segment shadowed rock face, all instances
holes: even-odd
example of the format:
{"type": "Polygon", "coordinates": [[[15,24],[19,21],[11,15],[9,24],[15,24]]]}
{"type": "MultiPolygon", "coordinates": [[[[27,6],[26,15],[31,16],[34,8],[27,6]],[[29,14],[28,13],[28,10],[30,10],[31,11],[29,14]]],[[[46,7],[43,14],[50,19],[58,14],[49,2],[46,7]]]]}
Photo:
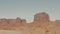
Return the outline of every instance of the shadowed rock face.
{"type": "Polygon", "coordinates": [[[22,23],[25,24],[26,22],[26,20],[24,19],[22,19],[22,23]]]}
{"type": "Polygon", "coordinates": [[[39,13],[35,14],[34,19],[34,21],[41,22],[49,22],[50,20],[49,19],[49,15],[47,13],[43,12],[41,13],[39,13]]]}

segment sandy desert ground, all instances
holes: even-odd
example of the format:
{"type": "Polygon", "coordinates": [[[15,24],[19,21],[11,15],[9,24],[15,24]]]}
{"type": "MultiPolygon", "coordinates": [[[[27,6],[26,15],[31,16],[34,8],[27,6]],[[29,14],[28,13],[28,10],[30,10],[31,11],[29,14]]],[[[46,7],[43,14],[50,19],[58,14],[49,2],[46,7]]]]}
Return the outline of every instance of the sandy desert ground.
{"type": "Polygon", "coordinates": [[[23,32],[14,30],[0,30],[0,34],[23,34],[23,32]]]}

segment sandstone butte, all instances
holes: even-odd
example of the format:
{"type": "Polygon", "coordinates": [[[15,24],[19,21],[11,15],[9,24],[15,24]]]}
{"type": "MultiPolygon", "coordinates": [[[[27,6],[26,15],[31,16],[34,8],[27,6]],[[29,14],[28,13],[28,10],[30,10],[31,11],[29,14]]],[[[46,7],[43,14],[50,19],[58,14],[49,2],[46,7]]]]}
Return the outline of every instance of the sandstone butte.
{"type": "Polygon", "coordinates": [[[60,34],[60,20],[52,21],[50,21],[49,16],[47,13],[43,12],[39,13],[36,13],[34,16],[34,21],[30,23],[28,23],[27,24],[26,19],[22,19],[18,17],[15,19],[8,19],[4,18],[0,19],[0,30],[19,30],[23,32],[23,33],[30,34],[60,34]]]}

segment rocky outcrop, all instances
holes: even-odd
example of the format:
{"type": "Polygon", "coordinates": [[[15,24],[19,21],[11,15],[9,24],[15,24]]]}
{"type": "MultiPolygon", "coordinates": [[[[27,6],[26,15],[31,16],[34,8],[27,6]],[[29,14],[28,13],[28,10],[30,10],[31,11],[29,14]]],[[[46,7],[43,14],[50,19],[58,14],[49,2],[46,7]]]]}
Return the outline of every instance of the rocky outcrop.
{"type": "Polygon", "coordinates": [[[22,19],[18,17],[16,19],[16,23],[22,23],[22,19]]]}
{"type": "Polygon", "coordinates": [[[0,19],[0,25],[19,25],[27,23],[26,22],[26,20],[25,19],[21,19],[18,17],[15,19],[6,19],[4,18],[0,19]]]}
{"type": "Polygon", "coordinates": [[[7,25],[8,24],[8,20],[4,18],[2,19],[0,19],[0,25],[7,25]]]}
{"type": "Polygon", "coordinates": [[[34,15],[34,22],[49,22],[50,20],[49,19],[49,15],[47,13],[43,12],[42,13],[38,13],[34,15]]]}
{"type": "Polygon", "coordinates": [[[26,20],[24,19],[22,19],[22,23],[25,24],[26,24],[26,20]]]}
{"type": "Polygon", "coordinates": [[[8,19],[8,25],[15,25],[16,23],[16,19],[8,19]]]}

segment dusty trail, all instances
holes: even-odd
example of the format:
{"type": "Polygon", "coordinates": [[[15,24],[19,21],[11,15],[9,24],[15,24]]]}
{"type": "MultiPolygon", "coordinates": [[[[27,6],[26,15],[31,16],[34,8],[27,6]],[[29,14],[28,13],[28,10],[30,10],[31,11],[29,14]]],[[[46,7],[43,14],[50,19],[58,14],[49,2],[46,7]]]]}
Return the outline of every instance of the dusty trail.
{"type": "Polygon", "coordinates": [[[21,31],[11,30],[0,30],[0,34],[23,34],[21,31]]]}

